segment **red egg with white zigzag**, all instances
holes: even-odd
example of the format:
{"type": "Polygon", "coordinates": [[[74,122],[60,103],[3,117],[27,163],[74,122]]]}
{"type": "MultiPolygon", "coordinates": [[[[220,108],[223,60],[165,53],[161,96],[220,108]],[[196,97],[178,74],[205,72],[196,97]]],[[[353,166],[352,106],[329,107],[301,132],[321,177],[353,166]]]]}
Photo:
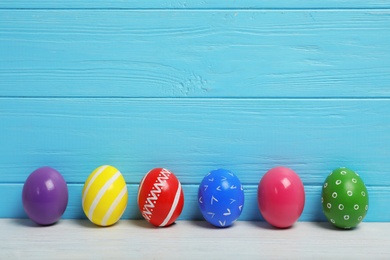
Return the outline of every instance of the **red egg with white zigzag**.
{"type": "Polygon", "coordinates": [[[163,168],[155,168],[148,172],[141,181],[138,192],[138,205],[142,215],[146,220],[155,226],[162,227],[171,225],[178,218],[182,211],[184,203],[184,196],[180,182],[174,174],[168,170],[163,168]]]}

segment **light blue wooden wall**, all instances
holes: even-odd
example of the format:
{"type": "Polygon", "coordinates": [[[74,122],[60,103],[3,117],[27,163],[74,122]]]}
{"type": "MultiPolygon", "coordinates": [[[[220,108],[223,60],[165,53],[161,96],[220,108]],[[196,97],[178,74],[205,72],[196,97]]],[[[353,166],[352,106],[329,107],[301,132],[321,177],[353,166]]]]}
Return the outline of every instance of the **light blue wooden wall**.
{"type": "Polygon", "coordinates": [[[173,171],[182,182],[185,194],[185,207],[180,219],[201,219],[197,204],[197,186],[208,171],[222,167],[232,170],[244,184],[246,201],[241,220],[261,220],[256,201],[257,185],[264,173],[274,166],[283,165],[294,169],[304,181],[307,201],[300,221],[324,221],[320,203],[321,184],[333,168],[346,166],[358,171],[368,187],[371,207],[365,221],[390,221],[390,51],[390,1],[315,0],[273,1],[267,0],[213,1],[97,1],[85,0],[75,3],[62,0],[0,1],[0,217],[26,217],[21,204],[21,190],[28,175],[39,166],[48,165],[60,171],[68,182],[70,200],[64,218],[84,218],[81,206],[81,191],[84,181],[93,169],[103,164],[112,164],[123,173],[129,188],[129,204],[123,218],[141,218],[135,201],[138,185],[144,173],[155,167],[165,167],[173,171]]]}

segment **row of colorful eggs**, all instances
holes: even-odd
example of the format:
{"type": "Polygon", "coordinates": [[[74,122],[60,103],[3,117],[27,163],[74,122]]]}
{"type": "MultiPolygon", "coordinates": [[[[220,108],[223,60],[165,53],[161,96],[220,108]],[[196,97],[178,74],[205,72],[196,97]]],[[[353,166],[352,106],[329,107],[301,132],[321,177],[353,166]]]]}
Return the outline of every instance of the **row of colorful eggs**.
{"type": "MultiPolygon", "coordinates": [[[[262,178],[258,186],[258,205],[260,212],[266,221],[277,228],[286,228],[292,226],[302,214],[305,202],[305,195],[304,186],[299,176],[291,169],[281,166],[269,170],[262,178]]],[[[321,200],[323,211],[327,219],[337,227],[347,229],[357,226],[364,218],[368,209],[368,193],[365,185],[357,173],[347,168],[337,168],[326,179],[323,186],[321,200]]],[[[92,172],[85,182],[82,193],[82,207],[89,220],[99,226],[109,226],[115,224],[122,216],[127,206],[128,194],[125,179],[118,169],[112,166],[105,165],[97,168],[92,172]]],[[[198,193],[198,204],[203,217],[211,224],[218,227],[227,227],[233,224],[240,216],[244,206],[244,191],[243,186],[236,175],[226,169],[220,169],[209,172],[203,179],[199,186],[198,193]]],[[[184,203],[184,196],[180,181],[173,173],[164,168],[155,168],[148,172],[140,182],[137,198],[139,209],[143,217],[154,226],[169,226],[178,218],[182,211],[184,203]]],[[[30,219],[41,225],[51,225],[58,221],[65,211],[68,201],[68,191],[66,182],[60,173],[51,167],[42,167],[30,174],[24,185],[22,195],[23,206],[30,219]]]]}

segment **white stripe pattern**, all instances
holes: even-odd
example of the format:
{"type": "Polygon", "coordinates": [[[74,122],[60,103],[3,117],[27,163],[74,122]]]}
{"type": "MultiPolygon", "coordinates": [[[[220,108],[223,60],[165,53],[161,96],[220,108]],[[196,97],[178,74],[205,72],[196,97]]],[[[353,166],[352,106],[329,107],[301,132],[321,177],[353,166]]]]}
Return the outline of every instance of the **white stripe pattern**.
{"type": "Polygon", "coordinates": [[[180,199],[181,193],[181,184],[182,183],[178,182],[178,186],[173,203],[169,212],[167,216],[164,221],[159,225],[161,226],[165,226],[171,218],[177,207],[178,203],[180,199]]]}
{"type": "Polygon", "coordinates": [[[99,191],[94,200],[88,212],[88,216],[92,219],[93,215],[93,213],[97,205],[100,201],[103,196],[108,189],[116,180],[121,174],[118,170],[104,185],[99,191]]]}
{"type": "Polygon", "coordinates": [[[98,171],[95,172],[95,173],[89,182],[85,190],[84,189],[84,193],[82,199],[82,206],[84,207],[85,200],[86,196],[87,195],[90,188],[95,180],[108,166],[109,165],[103,165],[105,166],[101,166],[98,171]]]}
{"type": "Polygon", "coordinates": [[[127,188],[126,185],[125,185],[119,194],[115,199],[106,213],[102,221],[102,225],[105,226],[107,225],[107,222],[111,216],[113,212],[116,208],[124,196],[127,192],[127,188]]]}

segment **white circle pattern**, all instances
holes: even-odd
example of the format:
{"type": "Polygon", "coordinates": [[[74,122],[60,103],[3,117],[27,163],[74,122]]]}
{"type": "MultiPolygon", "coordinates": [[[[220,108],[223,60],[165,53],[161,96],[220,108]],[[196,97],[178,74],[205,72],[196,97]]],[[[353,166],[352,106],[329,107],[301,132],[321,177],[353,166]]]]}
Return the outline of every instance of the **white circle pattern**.
{"type": "MultiPolygon", "coordinates": [[[[331,191],[325,194],[325,190],[322,197],[321,195],[321,201],[322,205],[329,209],[336,208],[341,211],[344,211],[344,214],[341,220],[347,221],[351,219],[351,217],[361,222],[366,214],[358,215],[362,207],[358,204],[352,204],[351,206],[340,203],[338,206],[332,204],[334,203],[341,202],[345,198],[344,195],[338,196],[338,192],[331,190],[335,188],[337,190],[333,185],[339,186],[341,184],[345,181],[345,185],[341,185],[341,190],[344,188],[350,187],[350,190],[343,191],[351,198],[355,192],[357,195],[359,191],[349,185],[351,180],[353,184],[362,183],[358,179],[358,177],[351,178],[345,177],[339,177],[340,179],[335,179],[336,177],[335,175],[332,182],[332,179],[327,179],[323,186],[324,189],[329,188],[327,189],[331,191]],[[352,208],[358,212],[354,213],[350,212],[352,208]],[[334,199],[329,202],[330,196],[334,199]],[[336,198],[340,197],[340,201],[336,198]],[[334,184],[332,184],[334,180],[334,184]],[[348,214],[351,213],[352,215],[348,214]]],[[[330,222],[337,225],[339,224],[343,226],[347,229],[352,227],[345,227],[346,221],[345,224],[338,223],[339,220],[333,218],[328,218],[330,222]]],[[[360,175],[353,171],[350,172],[346,169],[339,172],[342,175],[346,175],[350,176],[351,173],[355,173],[355,177],[360,175]]],[[[360,192],[360,196],[366,197],[367,192],[364,190],[360,192]]],[[[368,211],[368,205],[369,204],[365,205],[365,210],[368,211]]],[[[329,176],[331,175],[337,172],[330,172],[329,176]]],[[[328,212],[334,212],[332,210],[328,212]]],[[[353,198],[347,199],[349,200],[353,198]]],[[[328,216],[332,217],[332,215],[328,216]]]]}

